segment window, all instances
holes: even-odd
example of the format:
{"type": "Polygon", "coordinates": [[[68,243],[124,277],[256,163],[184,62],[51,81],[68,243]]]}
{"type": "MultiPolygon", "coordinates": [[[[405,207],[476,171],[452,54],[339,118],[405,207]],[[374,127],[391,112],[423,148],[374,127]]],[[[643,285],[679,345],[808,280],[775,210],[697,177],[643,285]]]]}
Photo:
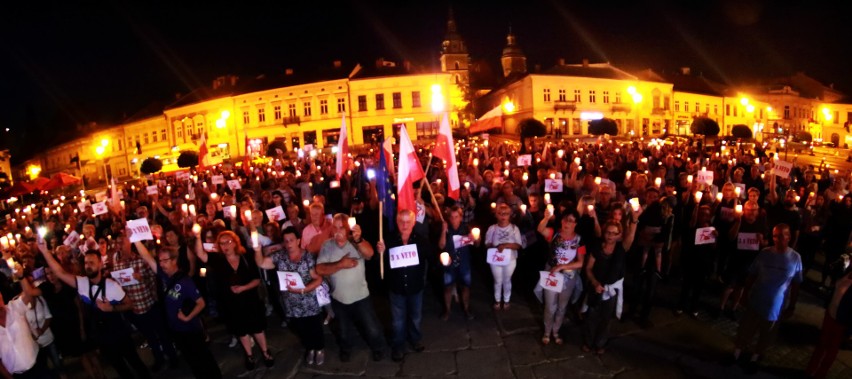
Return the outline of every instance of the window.
{"type": "Polygon", "coordinates": [[[376,106],[376,110],[383,110],[385,109],[384,100],[384,94],[376,94],[375,97],[376,106]]]}
{"type": "Polygon", "coordinates": [[[592,103],[596,103],[596,91],[592,90],[589,90],[589,102],[592,103]]]}
{"type": "Polygon", "coordinates": [[[577,102],[581,102],[581,92],[579,89],[575,89],[577,90],[574,90],[574,101],[577,102]]]}
{"type": "Polygon", "coordinates": [[[689,112],[689,102],[684,102],[684,112],[689,112]]]}
{"type": "Polygon", "coordinates": [[[714,104],[713,108],[714,110],[714,114],[719,114],[718,109],[718,104],[714,104]]]}
{"type": "Polygon", "coordinates": [[[621,102],[621,93],[619,92],[615,92],[615,103],[620,104],[621,102]]]}
{"type": "Polygon", "coordinates": [[[133,139],[132,137],[128,137],[127,139],[127,143],[128,147],[132,146],[133,144],[133,139]]]}
{"type": "Polygon", "coordinates": [[[573,119],[572,128],[572,134],[574,135],[578,135],[582,134],[582,121],[579,119],[573,119]]]}
{"type": "Polygon", "coordinates": [[[725,107],[725,114],[726,116],[730,116],[731,114],[730,108],[730,104],[726,104],[725,107]]]}
{"type": "MultiPolygon", "coordinates": [[[[183,134],[183,130],[182,126],[178,126],[177,128],[176,126],[176,132],[177,138],[182,138],[183,134]]],[[[136,137],[136,141],[138,142],[140,138],[138,134],[136,137]]]]}
{"type": "Polygon", "coordinates": [[[426,138],[434,138],[437,134],[439,123],[434,121],[432,122],[416,122],[417,134],[417,139],[426,138]]]}
{"type": "Polygon", "coordinates": [[[367,102],[366,95],[359,95],[358,98],[358,111],[360,112],[367,111],[367,102]]]}
{"type": "MultiPolygon", "coordinates": [[[[118,139],[117,141],[118,145],[118,150],[121,151],[123,150],[123,141],[122,139],[118,139]]],[[[154,133],[155,138],[154,141],[155,143],[156,141],[156,133],[154,133]]]]}
{"type": "Polygon", "coordinates": [[[259,123],[264,123],[265,121],[265,109],[263,108],[259,108],[257,114],[258,112],[258,119],[259,123]]]}
{"type": "Polygon", "coordinates": [[[320,100],[320,113],[321,115],[325,115],[328,114],[328,103],[327,99],[324,99],[320,100]]]}
{"type": "Polygon", "coordinates": [[[161,132],[161,141],[165,141],[164,142],[167,140],[166,135],[166,129],[162,129],[161,132]]]}
{"type": "Polygon", "coordinates": [[[678,100],[674,101],[674,110],[675,112],[679,112],[680,110],[680,101],[676,101],[678,100]]]}
{"type": "Polygon", "coordinates": [[[562,102],[567,101],[566,94],[566,90],[564,89],[559,89],[558,96],[558,101],[562,102]]]}
{"type": "Polygon", "coordinates": [[[143,143],[147,145],[149,142],[149,137],[147,132],[146,131],[143,135],[143,143]]]}
{"type": "Polygon", "coordinates": [[[296,104],[289,104],[288,107],[288,113],[290,118],[294,118],[297,117],[296,104]]]}
{"type": "Polygon", "coordinates": [[[250,116],[248,111],[243,111],[243,122],[244,124],[248,124],[250,121],[250,116]]]}
{"type": "Polygon", "coordinates": [[[733,111],[733,116],[736,117],[737,117],[738,111],[739,106],[734,106],[733,111]]]}
{"type": "Polygon", "coordinates": [[[282,117],[281,106],[279,105],[275,105],[273,109],[274,111],[274,117],[275,121],[280,121],[282,117]]]}
{"type": "Polygon", "coordinates": [[[421,101],[420,92],[418,91],[412,91],[412,107],[417,108],[421,107],[421,101]]]}
{"type": "Polygon", "coordinates": [[[609,91],[603,91],[603,103],[608,104],[610,101],[609,91]]]}
{"type": "MultiPolygon", "coordinates": [[[[157,134],[156,132],[152,132],[151,135],[151,139],[152,137],[151,141],[153,142],[157,142],[157,134]]],[[[120,151],[120,148],[119,149],[120,151]]]]}
{"type": "Polygon", "coordinates": [[[346,111],[346,106],[345,99],[341,97],[337,99],[337,109],[338,113],[342,113],[346,111]]]}
{"type": "Polygon", "coordinates": [[[401,92],[395,92],[392,94],[393,108],[396,109],[402,108],[401,92]]]}
{"type": "Polygon", "coordinates": [[[543,101],[546,102],[550,102],[551,100],[551,95],[550,90],[549,88],[545,88],[543,91],[543,101]]]}
{"type": "Polygon", "coordinates": [[[705,113],[709,114],[710,110],[710,107],[709,103],[706,103],[705,106],[705,113]]]}
{"type": "Polygon", "coordinates": [[[667,95],[663,97],[663,103],[664,101],[663,107],[665,110],[669,110],[670,108],[670,97],[667,95]]]}
{"type": "MultiPolygon", "coordinates": [[[[834,117],[833,118],[834,124],[838,124],[839,122],[839,111],[835,111],[834,113],[834,117]]],[[[762,113],[762,110],[761,111],[762,113]]],[[[762,119],[762,116],[761,117],[762,119]]]]}
{"type": "Polygon", "coordinates": [[[307,117],[311,116],[312,111],[311,110],[311,102],[307,101],[305,102],[303,102],[303,114],[306,118],[307,117]]]}

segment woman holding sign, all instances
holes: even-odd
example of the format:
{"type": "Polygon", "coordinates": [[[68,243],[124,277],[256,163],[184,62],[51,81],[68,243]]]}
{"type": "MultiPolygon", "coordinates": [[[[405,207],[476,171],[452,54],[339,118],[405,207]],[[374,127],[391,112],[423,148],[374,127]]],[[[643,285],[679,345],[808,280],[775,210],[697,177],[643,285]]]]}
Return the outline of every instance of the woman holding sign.
{"type": "Polygon", "coordinates": [[[302,282],[295,285],[288,285],[288,280],[281,280],[280,293],[285,305],[286,315],[289,319],[290,328],[299,338],[306,351],[305,361],[309,364],[323,365],[325,358],[324,350],[323,319],[315,291],[322,283],[322,279],[315,271],[316,262],[314,256],[301,249],[299,235],[293,227],[288,227],[283,230],[282,234],[285,251],[279,251],[267,257],[264,256],[259,246],[254,249],[255,254],[254,259],[260,268],[268,270],[277,270],[279,274],[296,274],[302,282]]]}
{"type": "Polygon", "coordinates": [[[544,317],[544,335],[541,340],[543,344],[548,345],[552,334],[557,345],[563,344],[563,340],[559,335],[559,330],[562,324],[566,309],[580,279],[579,271],[583,266],[585,255],[585,247],[581,245],[581,236],[574,232],[580,215],[572,209],[562,214],[559,230],[555,232],[554,228],[547,227],[547,223],[555,217],[549,210],[538,226],[538,230],[550,244],[550,258],[545,267],[553,275],[562,275],[564,278],[561,293],[548,290],[542,292],[545,304],[544,317]]]}
{"type": "Polygon", "coordinates": [[[487,261],[490,265],[494,281],[494,294],[495,302],[493,306],[494,310],[509,310],[512,285],[512,276],[517,264],[518,250],[522,248],[523,242],[519,228],[510,222],[512,211],[509,205],[503,203],[496,208],[497,224],[491,225],[487,231],[485,242],[489,250],[487,261]]]}

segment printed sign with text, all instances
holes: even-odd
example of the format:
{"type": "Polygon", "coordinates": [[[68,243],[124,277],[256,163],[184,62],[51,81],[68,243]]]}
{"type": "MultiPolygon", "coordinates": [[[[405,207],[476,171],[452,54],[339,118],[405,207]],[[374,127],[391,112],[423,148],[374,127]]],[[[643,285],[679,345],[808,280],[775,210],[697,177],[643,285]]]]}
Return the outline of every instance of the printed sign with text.
{"type": "Polygon", "coordinates": [[[782,178],[789,178],[793,165],[793,163],[788,162],[780,160],[775,161],[775,166],[773,170],[774,174],[782,178]]]}
{"type": "Polygon", "coordinates": [[[269,209],[265,211],[267,216],[269,220],[274,221],[286,220],[286,215],[284,211],[283,210],[282,206],[276,206],[275,208],[269,209]]]}
{"type": "Polygon", "coordinates": [[[540,278],[539,283],[543,289],[559,293],[562,291],[564,283],[565,276],[563,274],[559,273],[554,274],[549,271],[540,271],[540,278]]]}
{"type": "Polygon", "coordinates": [[[563,191],[563,184],[562,180],[556,179],[545,179],[545,192],[553,192],[558,193],[563,191]]]}
{"type": "Polygon", "coordinates": [[[511,259],[511,252],[508,250],[503,250],[501,251],[496,248],[488,248],[487,253],[486,260],[488,264],[498,266],[509,266],[511,259]]]}
{"type": "Polygon", "coordinates": [[[142,219],[131,220],[127,221],[127,227],[130,231],[130,242],[132,243],[145,240],[152,240],[154,239],[150,228],[147,219],[141,218],[142,219]]]}
{"type": "Polygon", "coordinates": [[[520,155],[517,159],[517,166],[522,167],[530,166],[532,162],[532,158],[531,154],[523,154],[525,155],[520,155]]]}
{"type": "Polygon", "coordinates": [[[737,241],[737,248],[740,250],[746,250],[755,251],[759,250],[759,246],[758,233],[739,233],[737,241]]]}
{"type": "Polygon", "coordinates": [[[280,287],[280,291],[286,291],[289,289],[304,289],[305,286],[300,275],[295,272],[277,271],[280,287]]]}
{"type": "Polygon", "coordinates": [[[419,258],[416,244],[410,244],[389,249],[389,257],[391,269],[416,265],[419,265],[419,258]]]}
{"type": "Polygon", "coordinates": [[[240,180],[228,180],[227,183],[228,187],[233,191],[239,190],[241,189],[241,185],[239,181],[240,180]]]}
{"type": "Polygon", "coordinates": [[[711,244],[716,242],[716,238],[714,234],[715,228],[711,226],[712,227],[704,227],[696,229],[695,240],[695,245],[711,244]]]}
{"type": "Polygon", "coordinates": [[[109,211],[108,210],[107,206],[104,201],[103,201],[96,203],[92,204],[93,215],[97,216],[100,215],[105,214],[109,211]]]}

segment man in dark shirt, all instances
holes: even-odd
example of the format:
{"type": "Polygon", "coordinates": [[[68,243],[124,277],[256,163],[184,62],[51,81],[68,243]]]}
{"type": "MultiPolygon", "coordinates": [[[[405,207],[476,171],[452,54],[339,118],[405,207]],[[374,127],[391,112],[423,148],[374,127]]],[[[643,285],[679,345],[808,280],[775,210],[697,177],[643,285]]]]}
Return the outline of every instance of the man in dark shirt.
{"type": "Polygon", "coordinates": [[[791,239],[790,246],[796,246],[801,225],[802,216],[800,211],[796,204],[798,203],[796,199],[797,193],[792,189],[785,190],[783,201],[779,201],[779,196],[777,191],[775,191],[775,178],[773,177],[770,182],[770,189],[766,199],[768,203],[767,212],[770,230],[775,226],[782,223],[789,226],[791,234],[791,239]]]}
{"type": "Polygon", "coordinates": [[[387,264],[386,279],[391,303],[393,335],[392,340],[392,360],[399,362],[404,358],[406,338],[416,352],[423,351],[421,327],[423,290],[425,286],[426,264],[426,254],[433,254],[433,250],[426,237],[413,233],[416,215],[410,210],[400,210],[397,215],[397,230],[389,236],[387,244],[381,239],[377,244],[377,249],[381,254],[388,248],[388,253],[384,259],[387,264]],[[390,251],[398,247],[404,247],[398,251],[390,251]]]}

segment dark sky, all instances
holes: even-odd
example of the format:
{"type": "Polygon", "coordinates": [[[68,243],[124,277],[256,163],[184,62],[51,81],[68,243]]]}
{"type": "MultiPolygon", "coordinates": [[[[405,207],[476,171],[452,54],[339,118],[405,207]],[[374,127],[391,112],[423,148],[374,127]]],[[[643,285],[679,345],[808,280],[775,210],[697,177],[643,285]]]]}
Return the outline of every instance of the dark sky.
{"type": "MultiPolygon", "coordinates": [[[[71,124],[93,121],[109,125],[157,100],[165,104],[177,93],[210,83],[216,75],[232,73],[244,76],[279,72],[292,67],[297,72],[338,59],[368,63],[379,57],[436,63],[444,32],[449,1],[439,0],[413,3],[394,1],[279,1],[274,4],[245,2],[225,5],[193,4],[145,5],[98,2],[20,5],[5,9],[0,16],[0,127],[14,129],[64,130],[71,124]]],[[[800,71],[852,93],[852,78],[849,74],[852,30],[847,19],[851,8],[826,2],[728,1],[605,1],[581,2],[528,0],[508,2],[453,2],[458,25],[474,60],[487,59],[496,66],[510,23],[528,57],[528,67],[552,65],[560,56],[573,63],[585,58],[631,68],[648,68],[669,72],[683,65],[718,80],[736,83],[754,77],[785,75],[800,71]]]]}

